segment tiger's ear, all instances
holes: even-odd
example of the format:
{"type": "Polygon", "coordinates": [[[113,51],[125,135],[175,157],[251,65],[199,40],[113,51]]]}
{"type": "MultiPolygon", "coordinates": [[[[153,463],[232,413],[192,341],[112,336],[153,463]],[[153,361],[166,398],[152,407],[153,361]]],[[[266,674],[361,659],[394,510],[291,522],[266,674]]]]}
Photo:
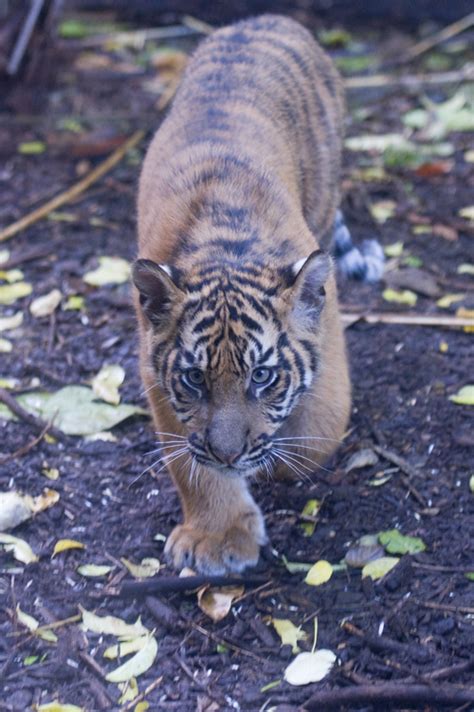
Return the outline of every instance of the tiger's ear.
{"type": "Polygon", "coordinates": [[[285,291],[292,303],[294,312],[299,316],[317,320],[324,305],[325,297],[325,285],[332,271],[332,260],[327,253],[316,250],[307,257],[295,262],[285,270],[286,287],[285,291]]]}
{"type": "Polygon", "coordinates": [[[178,286],[179,280],[179,271],[169,265],[159,265],[151,260],[139,259],[132,265],[132,279],[139,292],[140,304],[145,315],[155,327],[163,326],[174,302],[184,295],[178,286]]]}

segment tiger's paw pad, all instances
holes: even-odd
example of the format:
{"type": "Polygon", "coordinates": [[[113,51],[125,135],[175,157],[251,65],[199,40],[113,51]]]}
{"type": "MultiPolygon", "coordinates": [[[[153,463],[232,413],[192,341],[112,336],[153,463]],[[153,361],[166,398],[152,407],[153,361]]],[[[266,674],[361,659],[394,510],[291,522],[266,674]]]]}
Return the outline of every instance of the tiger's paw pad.
{"type": "Polygon", "coordinates": [[[249,567],[255,566],[258,560],[260,547],[266,540],[262,519],[260,514],[253,527],[243,526],[236,524],[223,532],[212,533],[187,525],[180,525],[176,527],[168,538],[165,549],[165,554],[177,570],[188,566],[201,574],[214,575],[221,575],[229,573],[238,573],[249,567]]]}

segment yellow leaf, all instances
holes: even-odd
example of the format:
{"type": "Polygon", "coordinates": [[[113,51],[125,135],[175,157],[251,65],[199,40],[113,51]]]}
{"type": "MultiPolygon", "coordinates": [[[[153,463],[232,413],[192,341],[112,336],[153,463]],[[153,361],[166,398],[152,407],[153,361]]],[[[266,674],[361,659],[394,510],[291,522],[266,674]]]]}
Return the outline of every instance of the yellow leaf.
{"type": "Polygon", "coordinates": [[[442,340],[439,344],[439,351],[442,353],[447,353],[449,350],[449,345],[446,341],[442,340]]]}
{"type": "Polygon", "coordinates": [[[197,597],[198,605],[203,612],[207,615],[215,622],[219,621],[226,617],[230,611],[233,601],[243,595],[244,591],[244,587],[203,588],[197,592],[197,597]]]}
{"type": "Polygon", "coordinates": [[[74,549],[85,549],[85,545],[79,541],[71,539],[61,539],[55,544],[52,556],[53,557],[62,552],[67,550],[74,549]]]}
{"type": "MultiPolygon", "coordinates": [[[[306,503],[302,511],[302,516],[312,517],[316,518],[321,506],[321,502],[316,499],[311,499],[306,503]]],[[[316,526],[316,522],[302,522],[301,527],[304,532],[304,536],[310,537],[314,532],[316,526]]]]}
{"type": "Polygon", "coordinates": [[[382,295],[385,300],[389,302],[393,302],[413,306],[417,303],[417,295],[410,290],[402,290],[400,291],[388,288],[383,291],[382,295]]]}
{"type": "Polygon", "coordinates": [[[36,712],[87,712],[84,708],[74,705],[66,704],[62,704],[57,701],[40,705],[35,708],[36,712]]]}
{"type": "Polygon", "coordinates": [[[465,274],[474,275],[474,264],[468,263],[461,263],[457,268],[457,273],[460,274],[465,274]]]}
{"type": "Polygon", "coordinates": [[[474,384],[470,384],[463,387],[455,394],[449,397],[451,401],[457,404],[464,405],[474,405],[474,384]]]}
{"type": "Polygon", "coordinates": [[[59,477],[59,470],[56,468],[48,468],[46,467],[41,470],[42,474],[51,480],[57,480],[59,477]]]}
{"type": "Polygon", "coordinates": [[[19,603],[16,608],[16,612],[18,621],[28,629],[40,638],[48,642],[56,643],[58,639],[54,632],[51,630],[37,630],[39,626],[39,622],[32,616],[21,611],[19,603]]]}
{"type": "Polygon", "coordinates": [[[333,568],[329,562],[325,560],[320,560],[316,562],[308,572],[304,580],[308,585],[318,586],[323,584],[328,581],[331,577],[333,572],[333,568]]]}
{"type": "Polygon", "coordinates": [[[23,279],[24,275],[22,271],[18,269],[13,269],[5,271],[0,270],[0,280],[6,281],[7,283],[11,284],[15,282],[21,281],[23,279]]]}
{"type": "Polygon", "coordinates": [[[390,218],[394,215],[396,207],[396,203],[391,200],[384,200],[373,203],[369,205],[369,209],[372,216],[379,224],[383,224],[390,218]]]}
{"type": "Polygon", "coordinates": [[[53,289],[52,291],[33,300],[30,306],[30,313],[35,317],[39,318],[51,315],[56,310],[62,299],[62,293],[57,289],[53,289]]]}
{"type": "Polygon", "coordinates": [[[73,310],[80,310],[84,308],[85,302],[84,297],[77,295],[70,295],[67,300],[63,307],[62,307],[64,311],[73,310]]]}
{"type": "Polygon", "coordinates": [[[15,312],[17,313],[10,316],[5,316],[0,319],[0,331],[9,331],[12,329],[18,329],[18,327],[22,325],[23,321],[23,312],[15,312]]]}
{"type": "Polygon", "coordinates": [[[9,340],[2,338],[0,338],[0,353],[10,353],[13,349],[13,345],[9,340]]]}
{"type": "Polygon", "coordinates": [[[28,142],[23,142],[19,144],[17,149],[20,154],[29,155],[35,155],[43,153],[46,149],[46,144],[41,141],[30,141],[28,142]]]}
{"type": "Polygon", "coordinates": [[[39,560],[26,541],[8,534],[0,533],[0,544],[4,547],[6,551],[12,551],[14,558],[23,563],[27,564],[36,562],[39,560]]]}
{"type": "Polygon", "coordinates": [[[123,683],[119,683],[118,687],[122,693],[121,697],[119,699],[119,703],[123,705],[123,704],[134,699],[138,696],[138,686],[136,678],[132,677],[127,681],[123,683]]]}
{"type": "Polygon", "coordinates": [[[13,304],[15,302],[19,299],[29,295],[32,291],[32,287],[31,284],[24,282],[15,282],[17,283],[6,285],[0,285],[0,304],[7,305],[13,304]]]}
{"type": "Polygon", "coordinates": [[[140,618],[133,624],[128,624],[120,618],[108,615],[106,616],[98,616],[88,611],[79,605],[82,615],[82,625],[83,629],[89,631],[100,634],[107,634],[116,636],[124,640],[130,640],[145,635],[150,632],[141,623],[140,618]]]}
{"type": "Polygon", "coordinates": [[[146,635],[131,640],[123,642],[118,645],[114,645],[109,647],[104,651],[103,656],[108,659],[115,659],[118,657],[122,658],[133,653],[140,651],[145,645],[147,641],[146,635]]]}
{"type": "Polygon", "coordinates": [[[299,627],[296,627],[289,619],[280,619],[272,618],[271,622],[281,639],[283,645],[292,645],[292,652],[295,654],[299,652],[298,641],[307,639],[308,635],[299,627]]]}
{"type": "Polygon", "coordinates": [[[459,215],[464,218],[471,221],[474,221],[474,205],[470,206],[468,206],[461,209],[458,212],[459,215]]]}
{"type": "Polygon", "coordinates": [[[336,660],[336,655],[331,651],[326,649],[322,649],[314,652],[304,652],[299,654],[290,664],[286,669],[284,676],[286,681],[290,684],[295,686],[299,686],[321,681],[329,674],[336,660]]]}
{"type": "Polygon", "coordinates": [[[392,258],[401,256],[404,248],[404,244],[401,240],[397,242],[393,243],[384,247],[384,251],[387,256],[392,258]]]}
{"type": "Polygon", "coordinates": [[[474,321],[474,309],[468,309],[463,307],[459,307],[456,311],[456,316],[460,318],[473,319],[474,321]]]}
{"type": "Polygon", "coordinates": [[[436,303],[438,307],[443,308],[449,308],[453,304],[466,298],[466,294],[454,293],[452,294],[447,294],[439,299],[438,299],[436,303]]]}
{"type": "Polygon", "coordinates": [[[45,489],[42,495],[34,498],[29,495],[24,495],[13,491],[0,493],[0,531],[13,528],[29,518],[33,515],[46,509],[56,503],[59,499],[59,494],[53,490],[45,489]]]}
{"type": "Polygon", "coordinates": [[[157,642],[155,638],[152,634],[147,634],[145,645],[133,657],[110,673],[106,677],[106,681],[118,683],[126,681],[133,677],[137,677],[145,672],[152,666],[156,656],[158,648],[157,642]]]}
{"type": "Polygon", "coordinates": [[[125,377],[125,370],[119,365],[104,365],[94,378],[92,382],[92,389],[96,396],[106,402],[115,405],[120,404],[120,395],[118,389],[123,382],[125,377]]]}
{"type": "Polygon", "coordinates": [[[373,580],[381,579],[384,576],[398,563],[399,559],[400,558],[387,556],[386,557],[382,557],[368,563],[362,568],[362,577],[369,577],[373,580]]]}
{"type": "Polygon", "coordinates": [[[104,565],[86,564],[78,567],[77,572],[81,575],[85,577],[96,577],[105,576],[113,570],[113,566],[104,565]]]}
{"type": "Polygon", "coordinates": [[[157,574],[161,567],[160,561],[155,558],[144,558],[138,566],[122,556],[121,561],[135,578],[146,578],[151,577],[157,574]]]}
{"type": "Polygon", "coordinates": [[[130,276],[130,266],[127,261],[119,257],[114,257],[102,256],[98,258],[99,263],[99,267],[95,270],[89,272],[84,275],[83,280],[88,284],[94,286],[101,286],[107,284],[120,284],[128,281],[130,276]]]}
{"type": "Polygon", "coordinates": [[[150,705],[147,701],[142,701],[137,704],[134,709],[134,712],[145,712],[149,709],[150,705]]]}

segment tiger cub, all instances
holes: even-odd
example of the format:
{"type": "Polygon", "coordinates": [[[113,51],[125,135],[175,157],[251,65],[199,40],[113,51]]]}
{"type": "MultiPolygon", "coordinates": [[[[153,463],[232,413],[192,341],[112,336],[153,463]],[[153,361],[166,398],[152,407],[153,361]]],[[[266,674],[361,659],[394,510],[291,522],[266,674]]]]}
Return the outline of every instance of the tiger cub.
{"type": "Polygon", "coordinates": [[[255,564],[266,537],[262,515],[248,489],[249,476],[262,473],[306,475],[334,450],[346,427],[350,406],[350,383],[331,257],[317,246],[328,243],[339,202],[339,177],[344,106],[340,79],[332,63],[307,30],[285,16],[263,15],[216,31],[200,45],[189,63],[171,109],[149,147],[141,173],[138,201],[139,258],[132,267],[140,334],[141,372],[166,462],[177,485],[185,518],[167,539],[166,552],[177,568],[187,565],[209,575],[240,570],[255,564]]]}

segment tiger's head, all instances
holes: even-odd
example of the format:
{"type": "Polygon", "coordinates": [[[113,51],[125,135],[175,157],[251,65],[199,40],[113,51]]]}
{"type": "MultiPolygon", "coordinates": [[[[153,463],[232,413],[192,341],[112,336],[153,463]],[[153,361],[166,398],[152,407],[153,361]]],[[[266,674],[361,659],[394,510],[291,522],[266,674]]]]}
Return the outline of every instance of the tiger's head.
{"type": "Polygon", "coordinates": [[[251,474],[263,466],[272,447],[272,439],[288,417],[299,399],[317,377],[320,346],[320,317],[325,304],[325,285],[332,270],[331,259],[327,254],[318,251],[284,269],[247,263],[236,265],[226,263],[197,265],[185,273],[178,268],[140,259],[133,265],[133,277],[147,328],[147,356],[159,387],[167,397],[187,436],[189,449],[196,461],[228,475],[251,474]]]}

